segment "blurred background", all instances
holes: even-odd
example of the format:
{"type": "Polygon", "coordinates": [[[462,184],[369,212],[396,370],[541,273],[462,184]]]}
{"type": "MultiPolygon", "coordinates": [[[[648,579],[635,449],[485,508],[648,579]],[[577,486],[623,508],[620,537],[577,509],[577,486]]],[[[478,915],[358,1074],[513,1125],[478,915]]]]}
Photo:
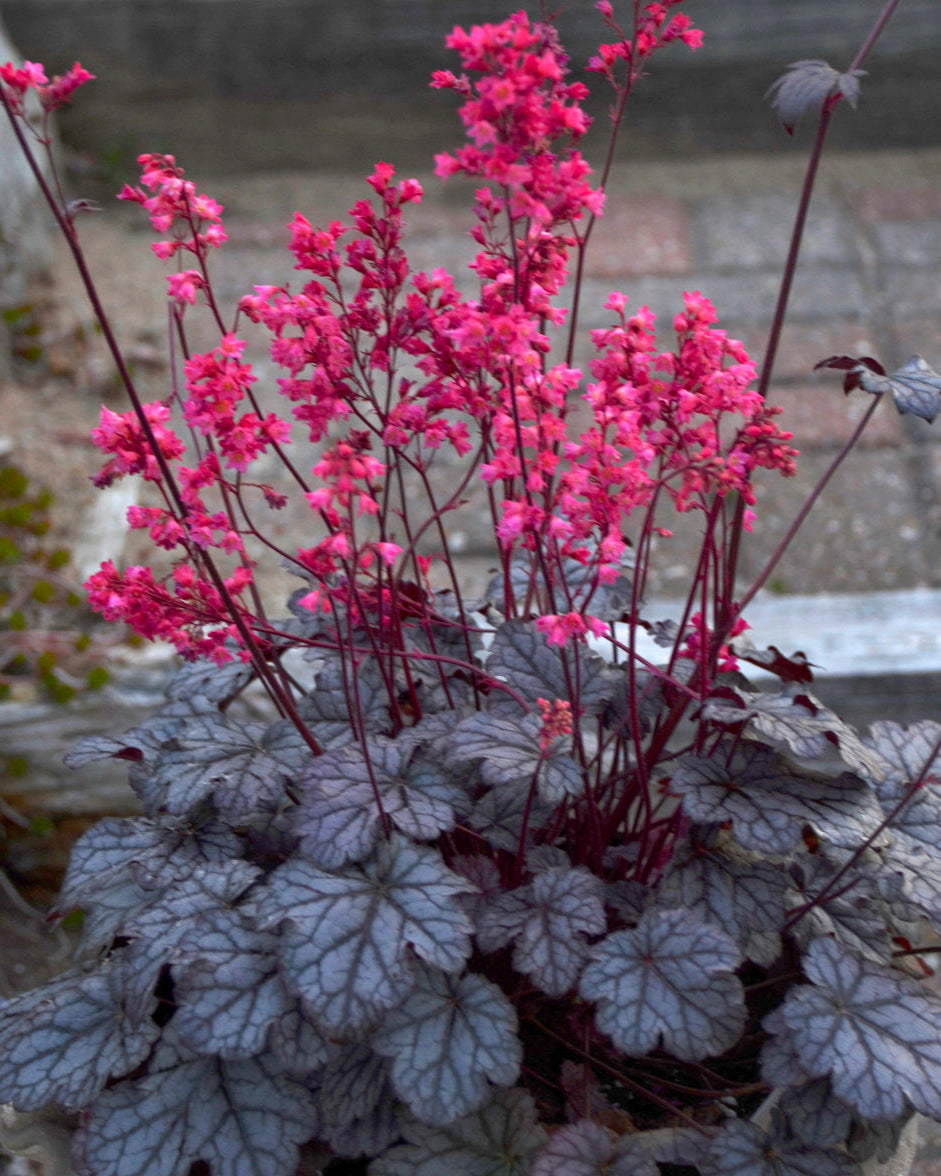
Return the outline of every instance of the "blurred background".
{"type": "MultiPolygon", "coordinates": [[[[211,173],[358,166],[385,153],[405,168],[425,170],[431,157],[454,134],[453,105],[427,88],[430,71],[454,63],[441,44],[452,26],[505,18],[513,6],[489,0],[161,0],[0,0],[0,16],[21,53],[57,72],[79,58],[100,80],[61,123],[69,144],[109,167],[143,150],[175,152],[180,159],[196,159],[211,173]]],[[[882,7],[882,0],[692,0],[684,9],[705,34],[704,47],[693,55],[679,46],[653,59],[654,82],[638,89],[623,154],[651,158],[787,148],[762,101],[763,93],[788,62],[820,56],[844,70],[882,7]]],[[[831,142],[838,148],[925,146],[941,143],[941,88],[937,83],[941,16],[936,0],[903,0],[868,63],[865,118],[840,120],[831,142]]],[[[590,0],[549,3],[576,67],[581,67],[602,37],[601,21],[590,0]]],[[[607,100],[603,93],[595,108],[602,114],[607,100]]]]}

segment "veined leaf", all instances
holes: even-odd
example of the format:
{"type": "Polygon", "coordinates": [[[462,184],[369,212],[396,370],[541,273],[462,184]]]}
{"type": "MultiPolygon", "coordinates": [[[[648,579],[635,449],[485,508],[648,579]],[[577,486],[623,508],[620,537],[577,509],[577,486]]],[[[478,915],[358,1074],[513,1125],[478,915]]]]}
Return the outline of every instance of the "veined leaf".
{"type": "Polygon", "coordinates": [[[536,796],[530,806],[528,790],[516,787],[496,787],[489,790],[477,801],[467,819],[468,825],[486,838],[493,847],[515,853],[519,848],[524,818],[526,818],[526,847],[531,844],[534,831],[542,827],[552,814],[552,808],[536,796]]]}
{"type": "Polygon", "coordinates": [[[402,1109],[391,1083],[388,1062],[365,1043],[356,1044],[349,1042],[336,1050],[335,1055],[319,1073],[316,1083],[318,1114],[317,1135],[328,1143],[338,1154],[354,1156],[364,1153],[375,1155],[394,1142],[399,1136],[398,1114],[402,1109]]]}
{"type": "MultiPolygon", "coordinates": [[[[182,1042],[198,1052],[228,1059],[253,1056],[263,1051],[270,1032],[285,1019],[300,1033],[296,1000],[287,991],[279,970],[279,936],[271,931],[258,931],[240,911],[216,908],[198,916],[185,943],[174,952],[172,960],[175,1004],[174,1027],[182,1042]]],[[[304,1050],[307,1070],[312,1070],[327,1060],[331,1047],[322,1037],[316,1050],[313,1026],[308,1026],[304,1050]]]]}
{"type": "MultiPolygon", "coordinates": [[[[44,986],[0,1003],[0,1099],[23,1111],[37,1110],[52,1102],[66,1110],[75,1111],[90,1103],[110,1078],[120,1077],[132,1071],[147,1055],[161,1032],[150,1018],[134,1022],[126,1017],[123,1002],[123,970],[120,961],[108,961],[92,972],[70,971],[44,986]]],[[[151,1000],[150,1012],[157,1003],[151,1000]]]]}
{"type": "Polygon", "coordinates": [[[807,59],[792,63],[787,68],[787,72],[776,80],[766,93],[787,132],[791,135],[796,124],[805,112],[820,109],[827,98],[840,94],[855,109],[859,92],[859,77],[864,76],[865,71],[857,70],[842,74],[821,59],[807,59]]]}
{"type": "Polygon", "coordinates": [[[198,919],[205,912],[227,906],[245,892],[260,872],[259,868],[236,859],[221,863],[212,863],[194,868],[187,876],[178,878],[151,892],[144,892],[144,901],[119,921],[115,930],[133,941],[122,950],[126,960],[125,998],[129,1016],[142,1016],[161,971],[181,944],[197,933],[198,919]]]}
{"type": "Polygon", "coordinates": [[[255,672],[251,665],[235,660],[220,666],[211,661],[202,660],[183,664],[174,675],[166,690],[167,699],[189,701],[195,698],[214,704],[214,709],[222,709],[243,690],[246,685],[255,677],[255,672]]]}
{"type": "Polygon", "coordinates": [[[808,693],[793,695],[786,693],[775,694],[751,693],[735,690],[735,703],[710,700],[702,708],[703,717],[726,726],[748,723],[750,731],[768,739],[783,742],[799,759],[820,760],[828,751],[837,752],[848,767],[874,781],[882,780],[886,768],[880,756],[864,744],[855,730],[808,693]]]}
{"type": "Polygon", "coordinates": [[[891,393],[899,414],[911,413],[931,424],[937,416],[941,399],[941,375],[933,370],[920,355],[913,356],[897,370],[887,375],[881,363],[870,357],[855,358],[847,355],[829,357],[815,364],[815,369],[826,367],[845,371],[843,386],[846,393],[858,388],[876,396],[891,393]]]}
{"type": "Polygon", "coordinates": [[[858,777],[847,772],[835,778],[792,766],[765,744],[741,743],[726,759],[718,752],[709,758],[681,756],[670,787],[682,796],[683,810],[692,821],[713,825],[731,820],[736,839],[745,847],[762,853],[786,853],[800,841],[804,827],[809,824],[823,841],[853,850],[881,827],[882,812],[870,788],[858,777]]]}
{"type": "Polygon", "coordinates": [[[302,718],[309,723],[321,747],[331,749],[352,741],[355,734],[350,722],[348,693],[354,690],[359,712],[365,731],[370,734],[386,733],[389,726],[389,702],[387,689],[375,660],[365,658],[355,670],[338,655],[329,656],[318,673],[314,687],[298,708],[302,718]]]}
{"type": "Polygon", "coordinates": [[[889,824],[892,835],[889,845],[880,849],[884,878],[883,888],[887,898],[903,897],[931,919],[941,919],[941,864],[938,860],[938,847],[941,843],[941,781],[939,777],[939,756],[928,767],[924,781],[900,811],[895,811],[912,790],[913,783],[921,777],[941,730],[941,726],[931,721],[923,721],[905,728],[895,723],[879,722],[871,726],[873,746],[890,767],[886,779],[876,786],[879,799],[887,817],[894,813],[889,824]]]}
{"type": "Polygon", "coordinates": [[[351,860],[359,860],[369,854],[381,827],[381,816],[376,797],[377,791],[382,809],[395,828],[417,840],[429,840],[454,825],[454,804],[464,799],[461,790],[444,773],[419,772],[416,750],[406,739],[370,738],[364,749],[358,744],[347,744],[312,760],[300,782],[302,792],[297,822],[304,852],[325,869],[334,869],[351,860]]]}
{"type": "Polygon", "coordinates": [[[69,865],[60,893],[58,904],[62,910],[89,901],[92,905],[101,888],[129,878],[139,885],[153,887],[186,875],[202,864],[220,862],[239,856],[240,842],[236,835],[216,820],[198,824],[190,824],[162,816],[157,818],[126,818],[106,817],[84,833],[72,847],[69,865]]]}
{"type": "Polygon", "coordinates": [[[437,851],[394,838],[380,844],[371,860],[331,874],[302,859],[293,859],[272,872],[258,907],[264,924],[272,926],[283,921],[283,959],[287,982],[309,1005],[316,1020],[327,1031],[355,1031],[369,1026],[383,1010],[401,1001],[414,984],[408,949],[443,971],[456,972],[470,953],[470,922],[458,898],[474,889],[471,884],[445,867],[437,851]]]}
{"type": "Polygon", "coordinates": [[[440,1127],[479,1108],[487,1099],[490,1089],[487,1080],[501,1086],[511,1086],[518,1078],[523,1049],[517,1036],[518,1021],[514,1006],[496,985],[472,972],[457,978],[423,968],[404,1003],[388,1012],[371,1040],[374,1050],[392,1059],[392,1078],[398,1094],[422,1123],[440,1127]]]}
{"type": "Polygon", "coordinates": [[[876,892],[878,877],[875,868],[869,868],[869,857],[862,859],[853,873],[854,885],[848,888],[837,883],[831,890],[827,889],[839,866],[818,855],[806,857],[791,867],[791,875],[801,900],[799,906],[814,900],[814,906],[802,916],[792,930],[796,940],[803,948],[814,938],[832,937],[850,949],[876,962],[885,963],[889,957],[891,928],[895,925],[901,912],[880,900],[876,892]]]}
{"type": "Polygon", "coordinates": [[[514,941],[513,967],[530,977],[541,990],[551,996],[561,996],[573,986],[589,952],[583,936],[601,934],[606,927],[600,880],[586,868],[561,866],[539,872],[530,884],[513,891],[501,893],[482,909],[477,919],[477,941],[483,951],[492,951],[514,941]]]}
{"type": "Polygon", "coordinates": [[[404,1124],[402,1133],[407,1143],[390,1149],[370,1165],[370,1176],[479,1176],[529,1176],[531,1155],[547,1140],[546,1131],[537,1123],[533,1100],[529,1094],[519,1089],[495,1090],[493,1098],[483,1109],[442,1128],[429,1127],[419,1124],[404,1124]]]}
{"type": "Polygon", "coordinates": [[[786,1125],[789,1134],[807,1144],[820,1147],[829,1147],[844,1144],[849,1135],[853,1117],[848,1107],[834,1096],[828,1079],[824,1078],[804,1083],[799,1086],[784,1088],[775,1109],[786,1125]]]}
{"type": "MultiPolygon", "coordinates": [[[[508,619],[495,632],[486,665],[487,673],[497,678],[503,677],[534,706],[540,697],[551,701],[558,699],[576,701],[585,714],[599,714],[607,702],[611,685],[603,672],[606,666],[604,660],[581,645],[563,649],[550,646],[545,636],[537,630],[534,623],[508,619]],[[577,700],[572,700],[573,682],[581,684],[577,700]]],[[[508,699],[505,705],[513,713],[519,714],[519,708],[508,699]]]]}
{"type": "Polygon", "coordinates": [[[727,854],[719,841],[691,840],[676,847],[668,870],[657,887],[657,903],[684,909],[705,921],[719,926],[741,947],[746,957],[760,964],[771,964],[781,951],[780,930],[784,918],[788,879],[782,868],[772,862],[743,860],[727,854]]]}
{"type": "Polygon", "coordinates": [[[803,1068],[813,1076],[829,1075],[834,1094],[865,1118],[892,1119],[901,1116],[907,1103],[931,1117],[941,1117],[941,999],[914,980],[864,960],[830,939],[817,939],[804,955],[803,968],[811,984],[791,988],[780,1011],[803,1068]]]}
{"type": "Polygon", "coordinates": [[[293,780],[311,758],[310,750],[293,727],[285,724],[237,723],[215,714],[193,716],[179,732],[175,744],[158,753],[154,779],[166,794],[166,807],[169,812],[185,813],[211,795],[230,821],[237,822],[255,811],[275,811],[283,801],[285,784],[293,780]]]}
{"type": "Polygon", "coordinates": [[[659,1176],[660,1170],[651,1155],[640,1147],[631,1136],[617,1137],[613,1131],[585,1119],[555,1131],[550,1140],[541,1148],[532,1161],[531,1176],[659,1176]]]}
{"type": "Polygon", "coordinates": [[[703,923],[681,910],[654,909],[646,911],[635,929],[613,932],[593,948],[593,958],[582,974],[579,990],[584,999],[596,1002],[596,1025],[622,1050],[630,1056],[641,1056],[660,1046],[684,1060],[696,1060],[720,1054],[737,1041],[745,1022],[744,992],[734,972],[742,960],[737,946],[723,931],[703,923]]]}
{"type": "Polygon", "coordinates": [[[312,1095],[265,1057],[229,1062],[198,1056],[168,1043],[160,1047],[142,1078],[116,1084],[98,1096],[75,1141],[81,1176],[186,1176],[195,1160],[204,1160],[213,1176],[279,1176],[295,1170],[299,1145],[313,1135],[316,1122],[312,1095]]]}
{"type": "Polygon", "coordinates": [[[548,804],[558,804],[567,797],[579,795],[584,787],[583,775],[577,763],[557,745],[543,753],[540,744],[540,719],[534,714],[513,718],[499,718],[487,713],[477,713],[459,722],[453,733],[450,746],[451,761],[461,764],[479,760],[481,778],[491,786],[528,786],[535,778],[540,798],[548,804]]]}
{"type": "Polygon", "coordinates": [[[832,1148],[824,1148],[806,1144],[783,1133],[769,1133],[754,1123],[733,1118],[725,1121],[718,1130],[701,1164],[701,1176],[862,1176],[858,1164],[847,1155],[832,1148]]]}

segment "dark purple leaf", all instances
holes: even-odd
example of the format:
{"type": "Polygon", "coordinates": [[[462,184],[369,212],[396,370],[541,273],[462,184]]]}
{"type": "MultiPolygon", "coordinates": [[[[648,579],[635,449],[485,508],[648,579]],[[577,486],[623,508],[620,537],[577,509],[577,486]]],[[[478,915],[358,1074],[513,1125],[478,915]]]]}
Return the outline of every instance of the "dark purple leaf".
{"type": "Polygon", "coordinates": [[[614,931],[592,949],[593,958],[582,974],[578,990],[584,999],[596,1002],[595,1020],[598,1028],[629,1056],[641,1056],[660,1047],[687,1061],[720,1054],[737,1041],[745,1022],[744,992],[734,972],[742,960],[737,946],[723,931],[701,922],[683,910],[652,909],[645,913],[634,930],[614,931]]]}
{"type": "Polygon", "coordinates": [[[810,983],[790,989],[780,1012],[803,1067],[813,1076],[829,1075],[834,1095],[865,1118],[895,1119],[904,1112],[907,1102],[930,1117],[941,1117],[941,998],[917,981],[860,958],[831,939],[818,939],[811,944],[803,959],[803,969],[810,983]]]}
{"type": "Polygon", "coordinates": [[[418,972],[415,985],[403,1004],[388,1012],[371,1040],[375,1051],[392,1059],[392,1077],[397,1094],[423,1123],[440,1127],[478,1109],[490,1096],[489,1082],[510,1087],[518,1078],[522,1055],[516,1010],[497,985],[471,972],[458,978],[423,969],[418,972]]]}
{"type": "Polygon", "coordinates": [[[869,357],[858,359],[846,355],[831,357],[816,364],[814,368],[827,367],[847,371],[843,384],[845,393],[859,388],[873,395],[891,394],[900,414],[913,414],[931,423],[938,414],[941,395],[941,376],[931,368],[921,356],[915,355],[894,372],[887,374],[881,364],[869,357]]]}
{"type": "Polygon", "coordinates": [[[681,795],[684,812],[693,821],[705,824],[719,824],[731,820],[736,840],[746,848],[762,853],[786,853],[800,842],[805,825],[810,825],[822,840],[853,850],[878,830],[883,820],[882,811],[869,787],[858,777],[847,772],[835,777],[792,767],[769,747],[758,743],[741,743],[725,760],[720,753],[703,759],[681,756],[670,788],[681,795]]]}
{"type": "Polygon", "coordinates": [[[370,1165],[370,1176],[520,1176],[529,1170],[531,1157],[547,1139],[546,1131],[538,1124],[532,1097],[522,1089],[496,1090],[492,1101],[481,1110],[442,1128],[434,1128],[415,1123],[404,1123],[402,1131],[405,1143],[389,1150],[370,1165]]]}
{"type": "Polygon", "coordinates": [[[409,949],[434,966],[449,972],[458,971],[470,953],[470,921],[458,899],[474,887],[445,867],[437,851],[395,837],[379,845],[373,858],[332,874],[296,857],[272,872],[258,907],[268,927],[283,922],[283,955],[286,978],[292,990],[305,999],[319,1025],[329,1032],[367,1028],[386,1009],[402,1001],[414,983],[409,949]]]}
{"type": "MultiPolygon", "coordinates": [[[[147,1056],[160,1031],[149,1017],[133,1023],[125,1014],[123,997],[124,979],[121,962],[110,960],[92,972],[70,971],[44,986],[0,1003],[0,1101],[13,1104],[19,1111],[35,1111],[52,1102],[71,1112],[89,1104],[110,1078],[118,1078],[130,1072],[147,1056]]],[[[156,1002],[152,1000],[148,1011],[152,1012],[156,1002]]]]}
{"type": "Polygon", "coordinates": [[[827,98],[839,93],[855,108],[859,92],[858,78],[864,75],[865,71],[857,70],[847,74],[840,73],[821,59],[808,59],[789,64],[786,72],[771,85],[766,94],[787,132],[792,135],[794,127],[805,112],[819,110],[827,98]]]}
{"type": "Polygon", "coordinates": [[[483,951],[493,951],[510,942],[514,942],[513,967],[529,976],[542,991],[551,996],[561,996],[572,987],[589,953],[584,936],[602,934],[606,926],[600,879],[583,867],[561,866],[538,872],[531,884],[499,895],[480,912],[477,922],[477,941],[483,951]]]}
{"type": "Polygon", "coordinates": [[[76,1141],[78,1176],[182,1176],[196,1160],[204,1160],[213,1176],[281,1176],[296,1169],[299,1144],[313,1136],[316,1122],[312,1095],[265,1057],[228,1062],[197,1056],[168,1044],[161,1047],[142,1078],[113,1085],[96,1099],[76,1141]]]}

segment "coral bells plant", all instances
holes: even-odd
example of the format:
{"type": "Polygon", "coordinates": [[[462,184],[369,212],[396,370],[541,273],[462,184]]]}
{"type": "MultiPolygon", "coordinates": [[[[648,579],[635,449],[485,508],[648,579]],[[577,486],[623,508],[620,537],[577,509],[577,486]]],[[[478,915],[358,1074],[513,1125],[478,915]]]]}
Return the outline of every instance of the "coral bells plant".
{"type": "MultiPolygon", "coordinates": [[[[941,998],[924,984],[924,929],[941,918],[941,725],[877,723],[864,738],[812,696],[807,662],[747,646],[745,609],[853,442],[839,455],[754,583],[740,584],[736,557],[755,520],[755,476],[789,477],[798,454],[765,395],[823,132],[892,5],[846,74],[800,62],[775,90],[785,122],[811,108],[820,127],[764,368],[759,374],[703,293],[690,292],[670,325],[612,292],[586,368],[574,366],[583,263],[608,176],[592,174],[577,145],[590,126],[554,28],[520,14],[449,37],[464,72],[436,72],[432,85],[459,93],[467,145],[437,158],[438,175],[473,178],[474,296],[445,271],[413,272],[403,242],[404,218],[423,190],[380,162],[348,220],[317,228],[298,212],[289,227],[297,284],[254,287],[228,325],[213,293],[208,255],[226,242],[221,210],[169,156],[143,155],[141,184],[120,193],[150,215],[158,256],[177,265],[166,281],[182,368],[163,402],[141,403],[86,268],[71,206],[40,180],[75,255],[132,404],[123,414],[105,409],[93,437],[105,458],[98,485],[138,473],[154,494],[127,517],[169,559],[169,571],[106,564],[88,582],[89,599],[105,618],[174,645],[184,660],[162,711],[128,734],[85,739],[70,760],[126,759],[142,816],[104,819],[77,842],[57,909],[85,913],[75,967],[46,986],[1,1004],[0,1096],[24,1113],[52,1105],[75,1116],[73,1166],[86,1176],[291,1176],[316,1144],[330,1150],[328,1172],[397,1176],[658,1176],[849,1176],[892,1152],[914,1111],[941,1119],[941,998]],[[646,581],[675,516],[696,513],[702,544],[679,615],[664,620],[645,611],[646,581]],[[474,492],[489,512],[496,555],[491,583],[475,595],[461,581],[448,538],[474,492]],[[278,388],[262,390],[245,352],[244,319],[268,332],[278,388]],[[265,521],[294,497],[308,511],[302,546],[273,539],[265,521]],[[284,616],[264,595],[255,572],[274,559],[298,580],[284,616]],[[193,313],[212,316],[219,342],[201,354],[186,345],[193,313]],[[751,661],[778,678],[775,689],[754,691],[741,671],[751,661]],[[283,468],[276,485],[257,480],[259,457],[283,468]],[[317,448],[313,466],[292,457],[299,441],[317,448]]],[[[673,3],[629,4],[623,28],[608,0],[598,6],[610,36],[588,67],[613,93],[613,133],[648,59],[674,40],[696,49],[702,37],[673,3]]],[[[920,359],[889,375],[874,359],[822,359],[872,398],[933,419],[941,381],[920,359]]],[[[29,89],[61,104],[88,75],[79,68],[50,87],[38,65],[1,69],[4,103],[30,160],[46,135],[22,114],[29,89]]]]}

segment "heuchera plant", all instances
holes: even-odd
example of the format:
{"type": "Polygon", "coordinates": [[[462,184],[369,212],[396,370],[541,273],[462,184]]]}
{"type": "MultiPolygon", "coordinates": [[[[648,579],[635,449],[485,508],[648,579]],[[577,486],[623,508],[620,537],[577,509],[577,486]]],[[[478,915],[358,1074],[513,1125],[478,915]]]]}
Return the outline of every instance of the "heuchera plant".
{"type": "MultiPolygon", "coordinates": [[[[754,476],[790,476],[797,454],[765,395],[822,137],[835,104],[857,95],[857,68],[894,3],[845,73],[801,62],[774,89],[788,126],[810,106],[820,124],[765,365],[760,375],[701,293],[691,292],[667,329],[615,291],[586,372],[573,365],[583,262],[608,175],[594,177],[576,146],[590,125],[553,27],[520,14],[449,36],[464,73],[436,72],[432,85],[459,93],[468,144],[437,159],[437,174],[474,179],[475,296],[442,270],[412,272],[402,242],[404,212],[423,192],[380,162],[348,221],[317,228],[298,212],[289,228],[299,287],[255,286],[228,327],[213,294],[207,256],[225,240],[219,204],[197,191],[171,156],[142,156],[142,183],[120,193],[150,214],[158,256],[179,263],[167,283],[184,370],[165,401],[141,404],[86,269],[74,223],[81,209],[44,188],[81,268],[133,405],[125,414],[105,409],[93,437],[107,458],[97,484],[140,473],[156,494],[128,515],[172,560],[170,573],[104,564],[87,589],[104,617],[174,645],[185,660],[161,712],[126,736],[85,739],[70,763],[125,758],[144,815],[103,820],[76,844],[58,908],[85,912],[76,966],[50,984],[1,1005],[0,1098],[27,1112],[52,1104],[77,1114],[73,1166],[89,1176],[283,1176],[296,1170],[300,1145],[316,1139],[333,1151],[332,1170],[387,1176],[657,1176],[847,1175],[891,1151],[913,1110],[941,1119],[941,998],[921,983],[922,927],[941,918],[941,725],[878,723],[864,739],[811,695],[806,661],[743,647],[744,611],[826,482],[818,486],[755,584],[737,584],[737,550],[754,523],[754,476]],[[703,544],[680,615],[648,618],[643,604],[656,538],[667,544],[673,515],[696,513],[703,544]],[[486,489],[499,565],[483,595],[468,595],[448,548],[449,529],[478,478],[486,489]],[[245,317],[268,330],[286,412],[265,411],[239,329],[245,317]],[[308,545],[289,550],[266,534],[265,517],[293,495],[309,504],[308,545]],[[253,579],[259,560],[281,560],[301,583],[280,619],[253,579]],[[186,346],[186,319],[199,303],[216,319],[219,344],[199,355],[186,346]],[[756,693],[738,669],[741,657],[772,670],[779,687],[756,693]],[[300,434],[320,448],[312,470],[292,461],[290,441],[300,434]],[[274,487],[252,474],[259,456],[277,457],[286,476],[274,487]],[[244,700],[261,687],[271,713],[250,712],[244,700]],[[643,657],[639,635],[654,635],[663,657],[643,657]],[[590,412],[580,431],[567,419],[581,398],[590,412]]],[[[598,5],[611,36],[588,67],[613,87],[613,132],[649,57],[674,40],[696,49],[701,36],[671,2],[629,5],[625,29],[607,0],[598,5]]],[[[877,401],[891,391],[900,409],[934,418],[941,381],[920,359],[889,375],[872,358],[823,359],[877,401]]],[[[21,100],[32,89],[51,110],[89,76],[80,66],[50,84],[38,65],[2,68],[3,98],[27,155],[35,155],[21,100]]]]}

